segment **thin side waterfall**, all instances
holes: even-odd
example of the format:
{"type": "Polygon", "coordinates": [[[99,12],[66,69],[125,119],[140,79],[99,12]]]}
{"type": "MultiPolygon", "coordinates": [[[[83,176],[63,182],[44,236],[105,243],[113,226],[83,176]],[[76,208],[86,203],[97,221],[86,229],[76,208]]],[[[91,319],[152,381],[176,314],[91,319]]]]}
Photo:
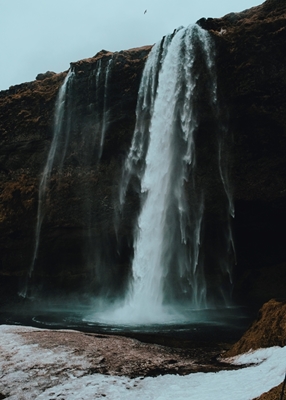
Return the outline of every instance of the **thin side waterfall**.
{"type": "MultiPolygon", "coordinates": [[[[39,258],[43,221],[51,210],[56,199],[58,191],[61,190],[62,185],[67,186],[70,172],[70,164],[80,165],[81,177],[75,177],[75,185],[72,190],[81,192],[83,200],[79,206],[82,220],[88,229],[88,235],[91,236],[91,227],[97,223],[90,217],[94,214],[92,200],[94,190],[91,185],[90,177],[99,162],[102,155],[105,135],[108,127],[109,110],[108,99],[108,85],[112,68],[113,56],[103,63],[101,59],[97,60],[94,71],[87,78],[87,102],[91,102],[86,106],[77,103],[77,92],[80,88],[81,82],[74,68],[70,69],[58,93],[55,107],[53,137],[51,145],[39,185],[38,205],[33,256],[26,281],[20,295],[26,297],[33,289],[33,273],[37,265],[43,263],[39,258]],[[53,191],[50,187],[51,178],[54,178],[53,191]]],[[[87,264],[91,264],[90,259],[94,260],[98,257],[93,253],[101,246],[97,243],[97,249],[88,236],[82,258],[87,264]]]]}
{"type": "Polygon", "coordinates": [[[103,110],[102,119],[101,136],[100,140],[99,159],[100,159],[102,155],[104,139],[107,128],[108,120],[107,104],[108,88],[108,84],[110,72],[111,67],[113,59],[111,58],[108,62],[107,67],[105,71],[104,90],[104,97],[103,110]]]}
{"type": "MultiPolygon", "coordinates": [[[[219,142],[219,147],[218,151],[219,159],[219,170],[221,179],[227,200],[227,204],[225,208],[225,212],[227,221],[225,229],[226,233],[225,238],[225,244],[226,254],[230,255],[225,260],[224,267],[222,267],[228,275],[231,283],[232,283],[232,265],[227,261],[231,258],[233,260],[233,264],[236,264],[236,253],[235,249],[234,240],[231,227],[231,221],[235,216],[235,212],[233,200],[230,185],[228,173],[228,166],[222,156],[223,150],[223,142],[222,138],[219,142]]],[[[222,130],[223,134],[225,132],[222,130]]]]}
{"type": "Polygon", "coordinates": [[[227,296],[223,287],[230,284],[232,249],[223,249],[215,254],[207,255],[214,244],[206,231],[209,223],[206,209],[211,203],[206,181],[212,179],[219,181],[219,194],[223,199],[219,216],[224,222],[222,236],[227,238],[222,245],[233,243],[231,234],[230,219],[232,205],[225,164],[222,160],[220,124],[214,58],[214,48],[209,34],[198,26],[194,25],[187,28],[181,28],[154,46],[150,54],[143,73],[137,103],[137,120],[131,147],[124,166],[119,196],[120,212],[124,209],[126,192],[132,177],[138,179],[141,190],[141,209],[134,233],[134,257],[132,263],[132,277],[127,295],[120,307],[114,308],[109,313],[105,310],[102,320],[125,323],[150,323],[174,321],[184,308],[196,310],[227,305],[227,296]],[[210,179],[206,173],[208,167],[202,157],[200,131],[205,135],[204,121],[201,120],[201,106],[209,110],[206,119],[210,120],[211,140],[214,144],[212,151],[215,160],[211,168],[210,179]],[[208,271],[208,263],[216,269],[219,285],[210,283],[212,273],[208,271]]]}
{"type": "MultiPolygon", "coordinates": [[[[95,72],[95,89],[96,87],[95,94],[96,98],[95,99],[97,104],[101,103],[100,102],[100,97],[101,99],[99,88],[100,84],[100,80],[102,73],[102,63],[100,59],[97,63],[97,66],[95,72]]],[[[94,147],[96,140],[96,138],[100,131],[102,131],[102,126],[101,128],[102,121],[101,114],[96,109],[95,115],[96,121],[95,125],[96,127],[95,131],[94,140],[92,144],[94,147]]],[[[98,162],[101,156],[101,150],[99,150],[98,153],[98,162]]]]}
{"type": "MultiPolygon", "coordinates": [[[[25,285],[20,294],[21,296],[26,297],[28,289],[29,282],[33,273],[35,266],[38,254],[40,239],[41,229],[46,210],[45,207],[46,197],[52,170],[54,164],[56,153],[63,130],[63,124],[66,102],[66,95],[68,87],[74,75],[74,71],[69,70],[59,91],[56,103],[54,119],[54,133],[46,164],[43,171],[39,186],[37,218],[35,236],[35,243],[32,261],[28,272],[28,276],[25,285]]],[[[63,164],[63,159],[65,155],[67,143],[66,145],[67,138],[65,138],[64,150],[60,164],[63,164]]]]}
{"type": "Polygon", "coordinates": [[[100,221],[101,216],[97,211],[95,205],[95,197],[98,196],[92,177],[96,170],[100,165],[104,149],[105,137],[109,127],[110,111],[110,82],[112,75],[116,55],[112,55],[109,59],[99,59],[94,70],[91,84],[92,91],[94,91],[94,106],[92,110],[93,116],[93,123],[94,129],[91,142],[86,146],[85,159],[90,161],[86,162],[87,172],[90,177],[82,188],[82,194],[84,199],[83,206],[85,218],[84,224],[87,229],[87,234],[84,241],[83,252],[84,263],[89,273],[91,281],[95,276],[98,281],[97,292],[107,292],[111,288],[107,286],[110,281],[107,264],[110,264],[110,250],[107,244],[108,235],[101,227],[100,221]]]}

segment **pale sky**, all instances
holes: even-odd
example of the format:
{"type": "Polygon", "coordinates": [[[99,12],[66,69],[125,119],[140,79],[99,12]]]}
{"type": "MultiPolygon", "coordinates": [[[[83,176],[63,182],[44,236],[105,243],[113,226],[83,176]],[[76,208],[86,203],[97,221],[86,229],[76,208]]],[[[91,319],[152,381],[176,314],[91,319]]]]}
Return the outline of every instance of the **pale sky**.
{"type": "Polygon", "coordinates": [[[237,12],[261,4],[264,0],[77,0],[0,0],[0,90],[8,89],[12,85],[34,80],[37,74],[48,71],[60,72],[68,69],[70,62],[94,56],[100,50],[118,51],[155,43],[164,35],[171,32],[179,26],[187,26],[195,22],[202,17],[220,17],[231,12],[237,12]]]}

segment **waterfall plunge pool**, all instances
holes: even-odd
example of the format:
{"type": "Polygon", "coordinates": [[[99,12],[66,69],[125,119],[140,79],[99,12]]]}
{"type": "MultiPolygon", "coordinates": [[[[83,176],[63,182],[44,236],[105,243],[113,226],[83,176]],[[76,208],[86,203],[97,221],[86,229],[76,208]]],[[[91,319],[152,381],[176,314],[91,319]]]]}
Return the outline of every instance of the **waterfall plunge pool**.
{"type": "Polygon", "coordinates": [[[118,335],[135,338],[143,342],[152,343],[174,347],[188,348],[197,347],[207,347],[212,346],[218,343],[233,343],[238,340],[248,327],[253,317],[244,307],[232,307],[217,309],[193,310],[184,309],[185,314],[185,318],[157,323],[115,323],[102,321],[102,312],[97,314],[92,307],[75,305],[69,307],[55,304],[49,306],[41,304],[23,304],[16,307],[10,307],[0,311],[0,324],[31,326],[46,329],[61,329],[76,330],[84,332],[105,335],[118,335]],[[187,319],[187,313],[190,317],[187,319]]]}

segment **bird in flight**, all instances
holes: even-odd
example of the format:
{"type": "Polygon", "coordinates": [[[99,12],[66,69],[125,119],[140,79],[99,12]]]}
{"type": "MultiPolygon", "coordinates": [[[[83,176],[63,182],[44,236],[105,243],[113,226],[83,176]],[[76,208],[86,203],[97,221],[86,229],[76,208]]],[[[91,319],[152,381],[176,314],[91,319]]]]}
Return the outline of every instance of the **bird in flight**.
{"type": "Polygon", "coordinates": [[[144,12],[145,15],[147,12],[147,8],[144,12]]]}

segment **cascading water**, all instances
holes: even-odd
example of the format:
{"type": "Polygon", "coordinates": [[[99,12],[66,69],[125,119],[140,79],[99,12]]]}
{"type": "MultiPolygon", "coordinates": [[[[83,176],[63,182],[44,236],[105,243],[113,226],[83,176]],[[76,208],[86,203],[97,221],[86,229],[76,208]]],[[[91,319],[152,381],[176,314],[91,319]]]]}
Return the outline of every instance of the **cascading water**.
{"type": "Polygon", "coordinates": [[[145,159],[149,143],[149,132],[151,119],[153,114],[154,104],[158,83],[158,75],[162,64],[166,55],[168,47],[172,39],[172,35],[167,35],[161,40],[163,41],[155,44],[147,60],[144,70],[139,89],[136,111],[136,124],[130,150],[124,165],[122,179],[119,191],[119,200],[120,210],[121,212],[125,201],[126,191],[132,176],[136,175],[139,180],[141,180],[145,167],[145,159]]]}
{"type": "MultiPolygon", "coordinates": [[[[103,185],[98,185],[102,193],[98,193],[95,188],[102,171],[109,177],[111,168],[105,160],[104,143],[110,141],[109,132],[112,122],[109,95],[112,91],[109,86],[114,84],[112,73],[114,63],[120,65],[120,55],[111,56],[105,52],[93,65],[77,74],[76,66],[68,74],[59,92],[55,113],[54,134],[47,161],[40,181],[36,236],[33,258],[23,296],[27,294],[35,266],[39,263],[40,238],[44,218],[57,202],[57,196],[68,189],[78,202],[76,215],[72,206],[67,210],[64,221],[74,218],[68,227],[75,227],[81,233],[75,238],[83,241],[79,247],[83,254],[74,265],[83,267],[91,281],[94,277],[97,314],[88,318],[99,321],[134,324],[190,320],[190,310],[209,309],[228,305],[231,285],[231,270],[235,258],[231,226],[231,219],[234,213],[228,175],[228,163],[225,157],[227,146],[225,142],[226,131],[219,105],[214,60],[214,48],[209,34],[196,25],[187,28],[180,28],[154,45],[145,65],[139,90],[136,112],[136,124],[130,149],[122,170],[122,177],[119,189],[119,206],[115,206],[115,232],[105,232],[105,223],[95,205],[96,195],[102,205],[109,194],[103,185]],[[126,245],[125,258],[120,256],[121,247],[118,241],[118,260],[114,254],[110,255],[111,245],[116,248],[113,236],[119,238],[121,219],[130,204],[128,197],[131,192],[133,200],[139,192],[140,204],[134,231],[132,267],[128,276],[126,245]],[[81,92],[83,81],[86,89],[85,102],[77,100],[77,91],[81,92]],[[125,267],[120,290],[116,286],[114,271],[118,278],[125,267]],[[127,288],[125,296],[121,296],[123,287],[127,288]]],[[[70,236],[65,240],[62,229],[60,252],[69,241],[70,236]]]]}
{"type": "Polygon", "coordinates": [[[151,323],[172,321],[177,318],[182,305],[195,310],[227,305],[228,299],[226,286],[230,286],[231,266],[234,252],[230,224],[230,219],[233,209],[227,177],[227,166],[221,159],[222,137],[219,116],[213,46],[209,34],[195,25],[187,28],[181,28],[154,46],[150,54],[143,73],[137,102],[137,120],[131,147],[125,163],[119,196],[120,212],[124,209],[125,198],[128,186],[133,176],[139,181],[141,189],[141,209],[135,230],[134,258],[132,264],[132,277],[126,297],[121,306],[94,318],[110,322],[125,323],[151,323]],[[200,101],[208,112],[207,118],[214,133],[211,135],[214,145],[215,162],[211,166],[210,178],[219,182],[219,194],[223,199],[219,217],[223,221],[221,225],[222,245],[225,249],[209,256],[205,254],[213,248],[212,239],[205,232],[208,226],[208,216],[205,210],[210,202],[207,186],[208,178],[201,178],[208,166],[201,162],[199,136],[204,122],[201,115],[200,101]],[[214,265],[217,288],[210,285],[211,274],[208,270],[208,258],[214,265]]]}
{"type": "Polygon", "coordinates": [[[108,117],[107,105],[108,89],[108,82],[110,73],[110,69],[112,64],[113,59],[111,58],[108,62],[107,67],[105,71],[104,90],[104,99],[103,108],[102,121],[101,134],[100,143],[99,158],[101,157],[103,149],[104,139],[107,127],[108,117]]]}
{"type": "MultiPolygon", "coordinates": [[[[36,233],[35,246],[31,268],[29,275],[31,276],[37,256],[40,237],[41,226],[43,221],[44,215],[45,214],[44,205],[46,198],[46,194],[49,183],[50,178],[55,159],[56,154],[63,131],[63,123],[65,110],[67,89],[71,82],[73,78],[74,74],[70,69],[59,91],[58,98],[56,104],[54,124],[54,134],[50,149],[45,167],[42,176],[39,187],[39,192],[38,207],[37,218],[36,233]]],[[[68,134],[64,136],[64,150],[61,157],[60,164],[62,166],[66,150],[68,139],[68,134]]],[[[69,129],[65,129],[66,132],[69,133],[69,129]]]]}
{"type": "MultiPolygon", "coordinates": [[[[38,260],[43,222],[48,210],[52,209],[53,196],[56,197],[51,191],[51,180],[53,175],[56,191],[70,174],[69,169],[70,162],[80,165],[83,177],[79,177],[78,189],[85,195],[81,205],[84,222],[90,233],[92,224],[96,224],[92,217],[92,190],[90,182],[90,176],[91,166],[96,166],[102,156],[104,140],[108,125],[109,112],[107,99],[108,95],[108,83],[113,61],[112,57],[107,57],[107,66],[103,65],[101,58],[96,63],[95,74],[88,76],[88,90],[92,99],[85,111],[87,115],[82,116],[82,110],[77,103],[78,78],[73,66],[69,71],[59,91],[55,107],[53,137],[45,166],[40,180],[39,189],[37,217],[34,248],[32,260],[23,288],[19,294],[24,297],[31,296],[31,291],[36,292],[33,286],[32,277],[38,260]]],[[[81,258],[95,259],[94,252],[94,245],[88,237],[86,241],[85,251],[89,255],[81,258]]]]}
{"type": "MultiPolygon", "coordinates": [[[[24,297],[26,297],[30,280],[33,272],[38,254],[40,239],[41,228],[45,214],[45,206],[47,191],[51,174],[59,144],[63,131],[66,131],[63,126],[66,102],[66,96],[68,88],[73,78],[74,74],[70,69],[59,91],[56,103],[54,121],[54,134],[46,164],[43,171],[39,186],[38,205],[35,238],[35,243],[32,261],[30,266],[25,284],[22,290],[19,294],[24,297]]],[[[64,149],[60,163],[62,165],[67,146],[68,134],[64,138],[64,149]]]]}

